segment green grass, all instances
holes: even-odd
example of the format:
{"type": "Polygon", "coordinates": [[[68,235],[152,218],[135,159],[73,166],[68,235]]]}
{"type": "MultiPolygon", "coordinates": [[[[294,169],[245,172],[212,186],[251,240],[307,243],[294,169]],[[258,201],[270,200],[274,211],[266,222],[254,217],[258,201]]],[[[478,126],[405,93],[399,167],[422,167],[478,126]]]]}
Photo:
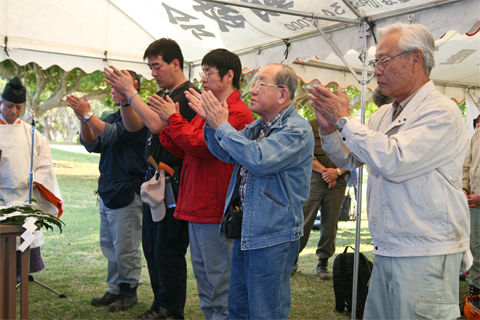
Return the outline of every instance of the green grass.
{"type": "Polygon", "coordinates": [[[95,153],[89,154],[73,152],[69,152],[60,150],[59,149],[51,148],[51,151],[52,157],[55,161],[70,162],[80,163],[97,164],[99,163],[100,155],[95,153]]]}
{"type": "MultiPolygon", "coordinates": [[[[153,299],[145,260],[143,260],[142,273],[143,285],[138,288],[139,303],[125,312],[109,313],[106,307],[94,307],[89,304],[93,296],[102,296],[107,289],[106,280],[107,262],[101,252],[99,244],[99,219],[97,198],[93,191],[97,188],[98,170],[98,155],[81,154],[51,149],[64,202],[64,213],[61,219],[66,225],[62,234],[57,231],[45,232],[45,244],[41,249],[46,268],[33,276],[38,280],[60,292],[66,294],[69,298],[61,299],[55,294],[33,283],[30,283],[30,319],[132,319],[148,309],[153,299]]],[[[332,281],[320,281],[316,275],[317,258],[315,252],[320,232],[313,230],[308,244],[299,259],[299,270],[291,279],[292,304],[289,319],[350,319],[349,314],[342,314],[335,311],[335,301],[332,281]]],[[[192,271],[189,254],[187,253],[188,277],[185,315],[187,319],[202,319],[203,315],[200,311],[195,279],[192,271]]],[[[354,245],[355,237],[355,222],[340,222],[337,240],[336,254],[342,253],[346,245],[354,245]]],[[[366,219],[361,219],[361,250],[369,259],[373,259],[371,240],[366,219]]],[[[464,281],[462,287],[462,297],[468,288],[464,281]]],[[[334,257],[331,257],[329,267],[331,271],[334,257]]]]}

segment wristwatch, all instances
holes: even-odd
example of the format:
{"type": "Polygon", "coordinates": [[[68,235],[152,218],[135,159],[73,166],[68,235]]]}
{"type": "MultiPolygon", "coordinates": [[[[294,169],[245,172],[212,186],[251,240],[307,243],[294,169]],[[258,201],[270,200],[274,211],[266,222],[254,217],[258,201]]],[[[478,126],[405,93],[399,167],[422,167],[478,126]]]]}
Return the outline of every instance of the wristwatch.
{"type": "Polygon", "coordinates": [[[344,127],[348,121],[349,120],[353,117],[343,117],[341,118],[337,121],[336,126],[338,131],[341,132],[344,127]]]}
{"type": "Polygon", "coordinates": [[[338,168],[336,168],[336,170],[338,174],[338,176],[341,176],[342,173],[340,169],[338,168]]]}
{"type": "Polygon", "coordinates": [[[90,111],[91,112],[86,113],[83,117],[83,121],[86,122],[94,115],[94,113],[90,111]]]}

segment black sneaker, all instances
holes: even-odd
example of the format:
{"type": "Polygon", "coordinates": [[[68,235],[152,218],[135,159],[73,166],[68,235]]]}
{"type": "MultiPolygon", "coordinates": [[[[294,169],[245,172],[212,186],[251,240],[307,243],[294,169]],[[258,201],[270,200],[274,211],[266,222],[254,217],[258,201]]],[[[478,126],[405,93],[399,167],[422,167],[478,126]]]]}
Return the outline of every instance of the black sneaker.
{"type": "Polygon", "coordinates": [[[157,319],[162,319],[173,320],[176,318],[173,315],[173,313],[163,307],[160,307],[159,310],[159,314],[160,318],[157,319]]]}
{"type": "Polygon", "coordinates": [[[119,284],[121,292],[120,291],[120,296],[117,300],[110,304],[108,310],[111,312],[124,311],[126,310],[133,305],[136,304],[138,299],[137,294],[137,287],[133,288],[130,287],[130,284],[124,283],[120,283],[122,284],[119,284]]]}
{"type": "Polygon", "coordinates": [[[107,291],[104,295],[103,297],[94,297],[91,301],[91,305],[98,306],[105,306],[109,305],[114,302],[120,298],[120,295],[114,294],[111,293],[107,291]]]}
{"type": "Polygon", "coordinates": [[[319,259],[316,270],[317,272],[317,276],[322,280],[328,280],[332,279],[332,275],[328,272],[328,259],[319,259]]]}
{"type": "Polygon", "coordinates": [[[166,319],[159,314],[159,313],[153,310],[150,309],[146,311],[146,312],[139,316],[134,319],[134,320],[151,319],[166,319]]]}

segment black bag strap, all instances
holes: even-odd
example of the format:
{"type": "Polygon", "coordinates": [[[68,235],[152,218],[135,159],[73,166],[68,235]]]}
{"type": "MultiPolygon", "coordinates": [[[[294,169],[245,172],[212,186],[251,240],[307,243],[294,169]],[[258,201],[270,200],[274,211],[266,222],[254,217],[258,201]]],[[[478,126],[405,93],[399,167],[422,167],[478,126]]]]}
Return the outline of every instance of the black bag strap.
{"type": "Polygon", "coordinates": [[[351,248],[354,252],[355,250],[355,248],[351,246],[346,246],[344,252],[342,253],[347,253],[348,248],[351,248]]]}

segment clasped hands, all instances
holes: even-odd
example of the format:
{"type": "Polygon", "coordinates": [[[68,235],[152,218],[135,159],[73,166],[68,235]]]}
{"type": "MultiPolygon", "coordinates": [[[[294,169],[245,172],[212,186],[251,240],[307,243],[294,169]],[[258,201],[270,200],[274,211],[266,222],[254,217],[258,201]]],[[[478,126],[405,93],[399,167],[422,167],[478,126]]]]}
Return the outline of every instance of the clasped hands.
{"type": "Polygon", "coordinates": [[[337,179],[338,177],[338,173],[336,169],[332,168],[325,168],[325,169],[322,174],[322,178],[329,184],[328,188],[330,189],[336,186],[337,179]]]}
{"type": "Polygon", "coordinates": [[[228,110],[228,106],[226,102],[220,103],[213,93],[210,91],[204,91],[200,94],[191,87],[188,91],[185,92],[186,97],[189,101],[189,105],[201,118],[207,122],[209,126],[215,130],[223,123],[228,121],[229,112],[228,110]]]}
{"type": "Polygon", "coordinates": [[[478,193],[474,194],[468,194],[463,188],[463,191],[466,197],[468,202],[468,206],[472,208],[478,208],[480,205],[480,196],[478,193]]]}
{"type": "MultiPolygon", "coordinates": [[[[186,96],[189,101],[189,106],[215,130],[223,123],[228,121],[228,105],[224,101],[222,105],[210,91],[200,94],[192,88],[185,92],[186,96]]],[[[103,74],[108,78],[103,80],[113,87],[117,96],[120,100],[121,104],[125,104],[128,102],[126,97],[131,95],[135,90],[133,79],[127,71],[122,71],[112,66],[109,68],[104,68],[103,74]]],[[[167,94],[165,99],[155,94],[147,98],[147,103],[152,111],[158,114],[162,122],[166,125],[170,116],[175,113],[179,113],[179,104],[174,102],[167,94]]]]}
{"type": "MultiPolygon", "coordinates": [[[[215,130],[223,123],[228,121],[228,106],[225,101],[221,104],[211,91],[205,91],[201,94],[192,88],[190,88],[189,91],[185,91],[185,95],[189,102],[189,106],[204,120],[215,130]]],[[[147,102],[151,109],[158,114],[162,122],[167,126],[168,118],[174,113],[179,113],[179,103],[174,103],[172,99],[167,95],[166,100],[155,94],[148,97],[147,102]]]]}
{"type": "Polygon", "coordinates": [[[84,115],[91,111],[91,108],[89,103],[87,99],[85,94],[82,99],[72,94],[67,96],[66,97],[67,106],[71,107],[75,113],[76,117],[80,120],[82,121],[84,115]]]}
{"type": "MultiPolygon", "coordinates": [[[[135,93],[135,82],[129,72],[125,70],[122,71],[111,65],[110,68],[104,68],[103,72],[107,79],[104,79],[105,82],[112,86],[115,91],[115,95],[119,98],[121,104],[124,105],[128,103],[128,97],[135,93]]],[[[147,98],[147,103],[151,110],[158,114],[160,119],[164,125],[167,125],[168,119],[172,114],[180,112],[178,103],[174,103],[172,99],[167,95],[165,99],[156,94],[154,94],[147,98]]]]}
{"type": "Polygon", "coordinates": [[[322,85],[315,85],[313,86],[308,86],[307,89],[309,92],[308,97],[310,100],[311,106],[313,107],[323,135],[330,134],[336,130],[336,124],[339,119],[343,117],[350,117],[350,109],[348,94],[342,92],[340,85],[336,92],[331,92],[331,90],[322,85]]]}

